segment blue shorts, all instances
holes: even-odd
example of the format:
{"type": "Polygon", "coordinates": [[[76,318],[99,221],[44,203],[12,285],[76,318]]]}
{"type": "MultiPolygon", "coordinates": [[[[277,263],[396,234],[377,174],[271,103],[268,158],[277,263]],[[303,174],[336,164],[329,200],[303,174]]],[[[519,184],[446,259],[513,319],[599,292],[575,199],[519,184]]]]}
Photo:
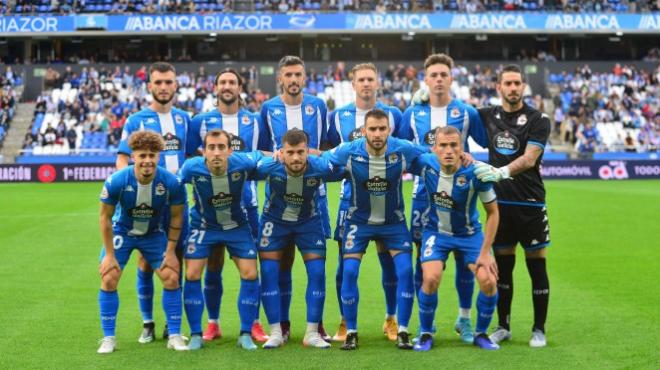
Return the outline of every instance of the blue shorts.
{"type": "Polygon", "coordinates": [[[340,199],[339,209],[337,215],[336,223],[336,227],[334,231],[334,235],[333,239],[337,241],[341,242],[344,231],[344,225],[346,220],[346,216],[350,207],[350,200],[340,199]]]}
{"type": "Polygon", "coordinates": [[[345,230],[344,230],[342,251],[344,254],[361,253],[365,252],[370,241],[373,240],[379,240],[383,242],[384,246],[387,250],[391,250],[412,251],[412,244],[407,226],[405,221],[390,224],[378,225],[372,225],[352,222],[347,219],[345,223],[345,230]]]}
{"type": "Polygon", "coordinates": [[[416,244],[421,244],[423,231],[422,216],[424,212],[428,206],[428,199],[425,198],[421,199],[412,199],[411,216],[411,223],[410,230],[411,238],[416,244]]]}
{"type": "Polygon", "coordinates": [[[305,221],[292,223],[290,222],[279,221],[269,217],[262,216],[260,225],[259,246],[259,252],[266,252],[279,251],[294,243],[303,254],[312,253],[324,256],[326,255],[326,248],[325,237],[320,217],[313,217],[305,221]]]}
{"type": "Polygon", "coordinates": [[[257,240],[259,233],[259,220],[258,207],[244,207],[244,208],[253,239],[257,240]]]}
{"type": "MultiPolygon", "coordinates": [[[[164,254],[167,247],[167,238],[164,233],[159,233],[149,236],[139,237],[117,234],[113,236],[113,241],[116,259],[122,271],[128,261],[133,250],[137,249],[148,262],[153,270],[159,269],[162,263],[164,254]]],[[[106,254],[104,246],[101,249],[100,262],[106,254]]]]}
{"type": "Polygon", "coordinates": [[[329,216],[327,196],[320,196],[318,199],[318,205],[317,203],[318,211],[321,221],[325,239],[331,239],[331,229],[329,216]]]}
{"type": "Polygon", "coordinates": [[[187,246],[184,256],[187,259],[206,259],[210,254],[210,248],[218,246],[225,246],[229,252],[231,257],[235,257],[243,259],[257,259],[257,254],[254,240],[252,237],[249,225],[247,223],[236,228],[228,230],[216,230],[191,228],[187,246]]]}
{"type": "Polygon", "coordinates": [[[451,236],[444,234],[435,232],[425,231],[423,234],[423,244],[420,259],[422,263],[429,261],[435,261],[439,260],[445,263],[450,252],[458,252],[462,254],[462,262],[465,266],[476,263],[480,253],[484,237],[482,232],[475,233],[474,235],[462,237],[455,236],[451,236]]]}

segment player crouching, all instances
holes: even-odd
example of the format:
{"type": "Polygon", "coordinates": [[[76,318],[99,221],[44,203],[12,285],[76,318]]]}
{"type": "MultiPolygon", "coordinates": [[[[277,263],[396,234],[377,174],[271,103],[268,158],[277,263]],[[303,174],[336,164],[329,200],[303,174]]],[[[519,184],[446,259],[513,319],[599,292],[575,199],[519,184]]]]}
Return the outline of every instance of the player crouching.
{"type": "Polygon", "coordinates": [[[98,353],[112,353],[116,347],[115,332],[119,301],[117,286],[123,269],[130,257],[131,252],[136,249],[142,254],[161,279],[164,287],[162,303],[166,316],[169,332],[167,348],[179,351],[189,349],[180,334],[180,328],[182,311],[181,290],[178,282],[180,267],[175,254],[176,245],[180,235],[183,221],[183,206],[186,200],[184,189],[176,177],[165,169],[157,167],[160,153],[164,146],[163,140],[157,133],[142,130],[131,135],[129,141],[134,165],[120,170],[107,179],[100,197],[101,203],[100,217],[99,221],[103,243],[99,272],[102,280],[99,298],[101,324],[104,334],[98,353]],[[163,230],[163,217],[167,212],[168,206],[171,215],[168,236],[163,230]],[[118,217],[113,224],[112,219],[118,205],[118,217]]]}
{"type": "Polygon", "coordinates": [[[491,252],[491,247],[499,220],[496,196],[491,183],[483,183],[476,178],[473,165],[465,167],[460,164],[463,151],[460,132],[452,126],[436,128],[435,135],[434,153],[424,154],[412,164],[410,172],[421,177],[428,191],[429,205],[425,214],[421,261],[423,272],[423,283],[418,295],[419,314],[421,329],[420,340],[414,346],[415,351],[429,351],[433,343],[432,327],[438,302],[437,291],[441,280],[445,262],[450,252],[462,252],[467,267],[475,273],[480,289],[477,301],[478,316],[473,344],[485,350],[497,350],[499,346],[491,342],[486,333],[497,302],[497,266],[491,252]],[[487,214],[485,233],[482,233],[476,203],[477,196],[482,202],[487,214]]]}

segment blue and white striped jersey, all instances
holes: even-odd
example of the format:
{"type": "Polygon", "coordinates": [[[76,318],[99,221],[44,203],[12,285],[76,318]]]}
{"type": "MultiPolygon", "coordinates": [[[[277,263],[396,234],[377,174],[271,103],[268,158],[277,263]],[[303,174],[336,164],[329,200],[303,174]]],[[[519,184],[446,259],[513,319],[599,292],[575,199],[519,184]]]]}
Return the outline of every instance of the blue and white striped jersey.
{"type": "Polygon", "coordinates": [[[317,205],[320,185],[327,181],[337,181],[343,178],[343,169],[335,166],[326,159],[311,155],[307,159],[307,168],[301,176],[292,176],[287,174],[285,165],[268,157],[261,160],[257,167],[255,177],[260,180],[266,180],[269,188],[269,195],[264,204],[263,215],[276,220],[290,222],[304,222],[310,218],[318,215],[317,205]]]}
{"type": "Polygon", "coordinates": [[[461,166],[458,171],[451,175],[443,173],[436,154],[432,153],[427,153],[415,160],[410,167],[410,172],[420,177],[428,190],[427,195],[429,204],[422,215],[422,222],[425,230],[456,236],[468,236],[479,232],[481,228],[476,202],[478,197],[483,203],[489,203],[496,200],[493,184],[479,181],[474,174],[474,164],[467,167],[461,166]]]}
{"type": "MultiPolygon", "coordinates": [[[[328,129],[328,140],[332,147],[344,142],[350,142],[363,136],[361,129],[364,125],[364,119],[369,110],[358,110],[354,102],[337,109],[329,116],[328,129]]],[[[391,132],[391,136],[398,137],[398,132],[402,117],[401,111],[396,107],[386,105],[378,101],[374,109],[381,109],[388,114],[391,132]]],[[[340,196],[341,200],[350,200],[351,194],[350,182],[343,181],[340,196]]]]}
{"type": "Polygon", "coordinates": [[[170,225],[162,225],[164,216],[169,213],[170,205],[183,205],[186,201],[185,189],[176,176],[170,173],[164,167],[157,167],[153,182],[144,186],[137,181],[133,164],[112,174],[105,182],[100,197],[101,202],[115,206],[116,211],[113,217],[113,233],[131,236],[146,236],[150,234],[161,233],[170,225]]]}
{"type": "Polygon", "coordinates": [[[167,168],[171,173],[176,174],[188,155],[195,154],[187,151],[187,140],[190,117],[185,111],[173,107],[170,113],[164,114],[158,113],[149,108],[146,108],[129,116],[123,128],[122,135],[118,150],[119,153],[130,155],[132,151],[128,145],[128,139],[133,132],[148,130],[161,134],[165,142],[165,148],[161,153],[158,165],[167,168]]]}
{"type": "Polygon", "coordinates": [[[412,161],[429,150],[425,147],[413,144],[409,141],[388,137],[385,154],[381,156],[371,156],[367,151],[365,138],[342,144],[331,151],[325,152],[323,156],[336,166],[344,166],[349,178],[353,191],[350,201],[350,206],[346,219],[360,223],[378,225],[400,222],[405,221],[402,191],[402,175],[412,161]]]}
{"type": "MultiPolygon", "coordinates": [[[[245,109],[240,109],[237,114],[229,115],[222,114],[219,110],[215,109],[211,111],[198,114],[192,119],[188,144],[188,152],[194,153],[199,149],[203,149],[203,140],[208,131],[215,129],[222,129],[233,135],[230,144],[233,150],[239,152],[246,152],[258,150],[258,144],[260,128],[259,116],[245,109]]],[[[256,207],[258,203],[257,194],[257,184],[253,181],[246,182],[242,198],[244,206],[252,207],[256,207]]]]}
{"type": "Polygon", "coordinates": [[[241,203],[241,195],[245,182],[251,178],[258,162],[263,156],[260,151],[246,153],[234,152],[228,158],[226,173],[220,176],[213,176],[206,165],[204,157],[196,157],[186,160],[180,172],[182,182],[192,184],[195,204],[191,211],[191,228],[203,229],[230,230],[247,223],[247,219],[241,203]]]}
{"type": "Polygon", "coordinates": [[[327,128],[326,124],[327,108],[323,100],[311,95],[304,94],[302,104],[294,106],[286,105],[279,95],[263,103],[261,110],[261,119],[265,129],[260,133],[261,137],[259,149],[269,151],[273,151],[281,148],[282,144],[282,138],[287,131],[294,128],[300,129],[306,132],[309,137],[309,147],[315,149],[319,149],[326,141],[327,128]]]}
{"type": "MultiPolygon", "coordinates": [[[[438,108],[429,106],[430,104],[410,106],[404,113],[400,130],[400,137],[413,141],[417,144],[431,147],[435,144],[434,131],[437,127],[452,126],[457,128],[461,134],[464,150],[469,153],[468,141],[468,137],[472,137],[473,140],[482,147],[486,148],[488,144],[488,139],[486,131],[477,110],[473,107],[458,100],[453,100],[445,107],[438,108]]],[[[426,195],[424,184],[416,177],[413,189],[413,199],[426,200],[426,195]]]]}

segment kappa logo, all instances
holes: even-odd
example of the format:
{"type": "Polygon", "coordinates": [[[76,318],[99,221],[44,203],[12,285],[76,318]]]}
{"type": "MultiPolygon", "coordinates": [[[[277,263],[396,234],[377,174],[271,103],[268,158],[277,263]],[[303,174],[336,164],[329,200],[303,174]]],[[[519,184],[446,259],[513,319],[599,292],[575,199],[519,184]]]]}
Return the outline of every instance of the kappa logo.
{"type": "Polygon", "coordinates": [[[124,190],[124,191],[129,192],[133,192],[135,191],[133,187],[130,184],[126,186],[124,190]]]}
{"type": "Polygon", "coordinates": [[[161,196],[165,194],[166,193],[166,189],[164,185],[162,183],[158,183],[156,186],[155,193],[156,191],[156,195],[161,196]]]}
{"type": "Polygon", "coordinates": [[[358,162],[367,162],[367,161],[364,157],[360,156],[356,156],[358,157],[355,157],[355,161],[358,162]]]}
{"type": "Polygon", "coordinates": [[[278,108],[277,108],[272,111],[272,115],[277,116],[282,114],[282,111],[278,108]]]}
{"type": "Polygon", "coordinates": [[[423,117],[427,115],[428,114],[424,111],[420,111],[418,114],[419,117],[423,117]]]}
{"type": "Polygon", "coordinates": [[[435,171],[435,170],[431,168],[427,168],[426,173],[431,174],[429,175],[437,176],[437,171],[435,171]]]}
{"type": "Polygon", "coordinates": [[[212,117],[208,119],[208,123],[215,123],[219,122],[218,118],[216,117],[212,117]]]}
{"type": "Polygon", "coordinates": [[[410,247],[410,243],[409,242],[405,242],[403,245],[403,247],[410,247]]]}
{"type": "Polygon", "coordinates": [[[255,254],[254,250],[250,249],[248,253],[248,255],[254,255],[255,254]]]}
{"type": "Polygon", "coordinates": [[[147,124],[155,124],[156,122],[157,121],[153,118],[148,118],[146,121],[147,124]]]}
{"type": "Polygon", "coordinates": [[[343,116],[347,117],[352,116],[352,113],[349,111],[344,111],[343,116]]]}
{"type": "Polygon", "coordinates": [[[310,104],[309,104],[305,106],[305,114],[308,115],[313,115],[315,111],[314,107],[310,104]]]}
{"type": "Polygon", "coordinates": [[[319,246],[323,246],[324,244],[322,240],[317,240],[316,245],[319,246]]]}
{"type": "Polygon", "coordinates": [[[202,176],[200,176],[196,178],[196,181],[201,183],[208,182],[207,178],[202,176]]]}
{"type": "Polygon", "coordinates": [[[460,112],[457,108],[453,108],[450,113],[450,117],[453,118],[458,118],[460,116],[460,112]]]}

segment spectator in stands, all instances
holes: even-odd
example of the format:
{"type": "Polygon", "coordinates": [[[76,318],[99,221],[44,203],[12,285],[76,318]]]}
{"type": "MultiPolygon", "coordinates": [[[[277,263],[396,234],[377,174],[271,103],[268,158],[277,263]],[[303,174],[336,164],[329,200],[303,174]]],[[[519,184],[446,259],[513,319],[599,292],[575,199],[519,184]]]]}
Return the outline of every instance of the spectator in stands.
{"type": "Polygon", "coordinates": [[[630,134],[630,132],[628,132],[626,137],[624,140],[624,150],[627,152],[635,152],[637,151],[637,147],[634,140],[630,134]]]}
{"type": "Polygon", "coordinates": [[[44,89],[47,90],[60,87],[61,86],[60,73],[51,67],[48,67],[44,76],[44,89]]]}
{"type": "Polygon", "coordinates": [[[587,121],[587,123],[583,126],[581,126],[581,130],[578,130],[577,136],[578,138],[578,149],[580,153],[592,153],[596,152],[599,147],[601,140],[600,135],[598,131],[591,121],[587,121]]]}
{"type": "Polygon", "coordinates": [[[70,150],[73,151],[76,149],[76,145],[77,135],[75,126],[81,125],[79,123],[69,128],[66,133],[66,138],[70,150]]]}

